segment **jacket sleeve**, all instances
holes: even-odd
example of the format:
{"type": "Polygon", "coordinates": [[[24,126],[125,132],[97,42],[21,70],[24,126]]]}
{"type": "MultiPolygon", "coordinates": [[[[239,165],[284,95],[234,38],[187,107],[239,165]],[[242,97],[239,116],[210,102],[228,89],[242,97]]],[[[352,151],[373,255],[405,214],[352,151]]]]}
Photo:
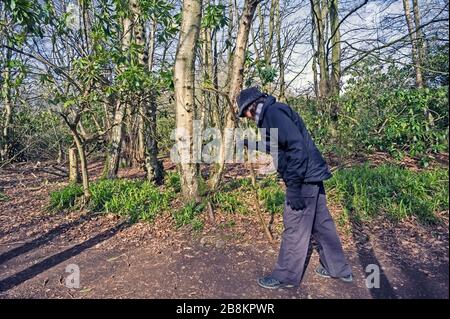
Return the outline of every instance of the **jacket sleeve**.
{"type": "Polygon", "coordinates": [[[307,157],[304,137],[289,115],[287,110],[279,108],[273,108],[267,116],[269,127],[278,128],[278,144],[285,151],[286,159],[286,169],[283,175],[286,185],[289,186],[303,182],[305,176],[307,165],[307,157]]]}

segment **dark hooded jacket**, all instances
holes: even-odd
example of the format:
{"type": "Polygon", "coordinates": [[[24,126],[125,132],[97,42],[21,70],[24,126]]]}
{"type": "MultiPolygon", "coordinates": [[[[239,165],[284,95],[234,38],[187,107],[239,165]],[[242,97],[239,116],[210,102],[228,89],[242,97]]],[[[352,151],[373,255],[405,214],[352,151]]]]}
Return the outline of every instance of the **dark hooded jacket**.
{"type": "MultiPolygon", "coordinates": [[[[270,136],[270,128],[278,128],[278,165],[277,170],[287,186],[303,183],[319,182],[328,179],[332,176],[326,162],[314,143],[301,117],[286,104],[277,102],[273,96],[268,96],[261,110],[258,121],[257,126],[266,129],[266,134],[265,141],[269,142],[270,136]]],[[[266,151],[271,151],[269,146],[266,151]]],[[[273,151],[271,156],[276,156],[273,151]]]]}

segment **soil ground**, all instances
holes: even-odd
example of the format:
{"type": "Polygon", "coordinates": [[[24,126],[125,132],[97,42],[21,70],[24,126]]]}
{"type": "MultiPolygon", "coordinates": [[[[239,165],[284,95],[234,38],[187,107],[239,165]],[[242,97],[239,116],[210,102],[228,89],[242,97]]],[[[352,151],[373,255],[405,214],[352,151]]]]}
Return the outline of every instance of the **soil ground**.
{"type": "MultiPolygon", "coordinates": [[[[268,273],[275,263],[280,242],[282,223],[281,216],[276,216],[274,224],[275,241],[268,244],[255,215],[233,216],[233,227],[228,221],[230,216],[218,214],[214,225],[206,223],[205,231],[198,233],[188,227],[176,229],[169,214],[164,214],[151,223],[142,222],[131,224],[117,216],[91,213],[85,211],[50,213],[46,210],[49,192],[66,184],[65,178],[47,173],[50,163],[27,163],[10,165],[0,170],[0,186],[10,200],[0,202],[0,298],[299,298],[448,298],[449,268],[448,211],[442,213],[443,225],[424,226],[411,219],[395,224],[380,218],[367,224],[353,224],[339,229],[344,248],[356,278],[351,285],[334,279],[325,279],[315,276],[314,269],[318,263],[317,253],[313,252],[305,277],[300,287],[295,289],[266,290],[256,285],[256,279],[268,273]],[[80,288],[66,288],[65,281],[69,274],[65,268],[72,264],[78,265],[80,272],[80,288]],[[381,267],[379,288],[367,288],[365,278],[372,263],[381,267]]],[[[121,169],[121,177],[139,177],[141,173],[134,169],[121,169]]],[[[98,176],[101,170],[101,161],[89,166],[91,176],[98,176]]],[[[337,208],[329,207],[333,214],[338,214],[337,208]]]]}

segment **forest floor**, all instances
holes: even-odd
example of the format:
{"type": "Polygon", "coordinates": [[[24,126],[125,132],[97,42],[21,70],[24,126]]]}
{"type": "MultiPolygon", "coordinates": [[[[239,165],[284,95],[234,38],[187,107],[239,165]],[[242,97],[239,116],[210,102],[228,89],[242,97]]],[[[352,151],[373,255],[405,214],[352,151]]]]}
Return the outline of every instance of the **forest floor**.
{"type": "MultiPolygon", "coordinates": [[[[282,225],[281,215],[275,217],[275,239],[272,244],[267,242],[255,215],[236,216],[232,228],[219,214],[214,225],[206,224],[203,232],[198,233],[188,227],[176,229],[170,214],[159,216],[153,223],[141,222],[130,224],[115,215],[95,214],[84,211],[49,213],[46,209],[49,199],[49,192],[66,184],[65,179],[45,172],[51,163],[10,164],[0,170],[0,186],[10,200],[0,202],[0,298],[353,298],[449,298],[449,243],[448,212],[446,212],[441,225],[425,226],[412,219],[395,224],[380,218],[366,224],[347,225],[347,229],[339,228],[344,248],[354,273],[354,282],[349,285],[338,280],[318,278],[314,273],[318,260],[317,252],[313,253],[304,279],[300,287],[295,289],[266,290],[257,286],[256,279],[268,273],[276,261],[282,225]],[[380,288],[366,288],[366,267],[372,263],[381,267],[380,288]],[[65,281],[67,275],[66,266],[76,264],[80,271],[80,288],[66,288],[65,281]]],[[[139,177],[143,175],[135,169],[121,169],[121,177],[139,177]]],[[[94,162],[89,167],[91,176],[99,176],[102,162],[94,162]]],[[[336,209],[331,206],[331,212],[336,213],[336,209]]]]}

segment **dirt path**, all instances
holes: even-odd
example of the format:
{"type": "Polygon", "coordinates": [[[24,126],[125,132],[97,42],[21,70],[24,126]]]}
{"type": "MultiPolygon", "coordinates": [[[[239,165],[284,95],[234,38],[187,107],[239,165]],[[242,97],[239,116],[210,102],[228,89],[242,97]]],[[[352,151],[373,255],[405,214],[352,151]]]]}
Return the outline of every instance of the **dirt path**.
{"type": "MultiPolygon", "coordinates": [[[[131,225],[113,216],[89,214],[82,212],[50,214],[45,211],[49,191],[62,185],[64,179],[42,172],[39,168],[28,164],[5,168],[0,174],[0,184],[10,201],[0,201],[0,298],[448,298],[448,246],[448,224],[426,228],[410,220],[395,226],[381,220],[375,221],[368,226],[351,225],[350,231],[341,230],[343,243],[355,275],[354,284],[319,278],[312,273],[318,261],[317,254],[313,254],[303,284],[297,289],[268,291],[257,286],[255,279],[269,272],[276,259],[279,242],[279,235],[273,244],[267,244],[255,218],[250,216],[232,230],[226,230],[222,227],[207,227],[208,231],[201,234],[192,233],[189,229],[175,230],[169,215],[160,217],[153,224],[139,223],[131,225]],[[372,263],[381,267],[380,288],[367,289],[365,268],[372,263]],[[80,271],[80,289],[70,289],[65,286],[66,266],[76,264],[80,271]]],[[[91,168],[93,174],[100,169],[95,163],[91,168]]],[[[282,221],[277,217],[276,223],[279,227],[282,221]]]]}

